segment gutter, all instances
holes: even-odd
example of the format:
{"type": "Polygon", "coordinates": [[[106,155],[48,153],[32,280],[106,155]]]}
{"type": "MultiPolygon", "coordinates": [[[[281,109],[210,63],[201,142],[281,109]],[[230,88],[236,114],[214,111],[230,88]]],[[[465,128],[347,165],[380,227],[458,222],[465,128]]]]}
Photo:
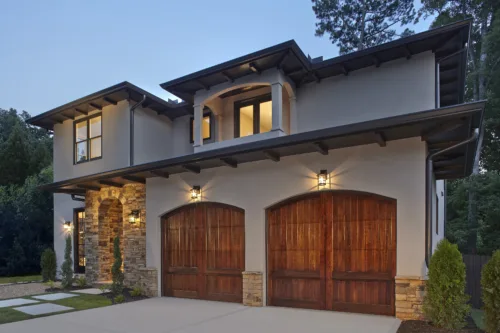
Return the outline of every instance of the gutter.
{"type": "Polygon", "coordinates": [[[132,166],[134,165],[134,121],[135,109],[141,105],[143,104],[146,99],[148,97],[144,94],[142,99],[131,107],[130,110],[130,154],[129,165],[132,166]]]}
{"type": "Polygon", "coordinates": [[[437,156],[455,149],[477,140],[479,133],[479,129],[476,128],[472,136],[465,140],[447,148],[441,150],[428,155],[426,159],[426,209],[425,248],[425,258],[426,266],[429,267],[430,256],[432,255],[432,249],[431,251],[432,241],[432,190],[433,184],[432,180],[433,166],[433,159],[437,156]]]}

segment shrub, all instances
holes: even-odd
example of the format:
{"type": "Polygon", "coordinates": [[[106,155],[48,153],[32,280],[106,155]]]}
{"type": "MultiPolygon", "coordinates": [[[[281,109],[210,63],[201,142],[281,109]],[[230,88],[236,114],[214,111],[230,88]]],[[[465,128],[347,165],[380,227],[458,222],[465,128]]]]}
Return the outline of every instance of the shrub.
{"type": "Polygon", "coordinates": [[[52,280],[47,280],[49,281],[45,282],[45,285],[48,286],[49,289],[55,289],[55,282],[52,280]]]}
{"type": "Polygon", "coordinates": [[[72,246],[71,241],[71,236],[68,235],[66,238],[66,243],[64,257],[64,261],[61,267],[62,275],[61,284],[62,288],[67,289],[71,288],[73,281],[73,261],[71,257],[72,246]]]}
{"type": "Polygon", "coordinates": [[[121,303],[125,301],[125,299],[123,295],[121,293],[119,296],[118,294],[115,298],[114,296],[114,302],[117,303],[121,303]]]}
{"type": "Polygon", "coordinates": [[[145,293],[144,292],[143,288],[139,286],[135,286],[131,292],[130,293],[131,296],[136,297],[141,296],[145,293]]]}
{"type": "Polygon", "coordinates": [[[75,280],[77,281],[75,281],[79,288],[80,287],[86,287],[87,285],[87,281],[85,277],[86,276],[80,276],[75,280]]]}
{"type": "Polygon", "coordinates": [[[451,243],[445,239],[439,242],[435,251],[430,260],[428,276],[428,280],[426,284],[426,294],[424,298],[423,311],[427,318],[436,326],[451,329],[455,329],[462,328],[465,324],[465,318],[469,311],[469,307],[466,303],[469,297],[465,293],[465,265],[458,249],[457,245],[451,243]]]}
{"type": "Polygon", "coordinates": [[[486,332],[491,333],[500,332],[500,250],[496,250],[489,262],[483,267],[481,279],[482,293],[482,299],[484,303],[484,319],[486,332]]]}
{"type": "Polygon", "coordinates": [[[114,238],[114,262],[111,271],[112,275],[112,279],[111,292],[115,295],[120,295],[123,291],[123,287],[124,275],[121,269],[122,264],[122,260],[121,253],[119,245],[119,237],[114,238]]]}
{"type": "Polygon", "coordinates": [[[100,286],[99,287],[99,291],[100,289],[101,293],[106,293],[110,291],[111,287],[110,285],[105,284],[100,286]]]}
{"type": "Polygon", "coordinates": [[[43,252],[41,256],[41,260],[40,262],[42,278],[44,282],[50,280],[54,281],[56,278],[57,265],[56,261],[56,257],[55,252],[50,248],[46,248],[43,252]]]}

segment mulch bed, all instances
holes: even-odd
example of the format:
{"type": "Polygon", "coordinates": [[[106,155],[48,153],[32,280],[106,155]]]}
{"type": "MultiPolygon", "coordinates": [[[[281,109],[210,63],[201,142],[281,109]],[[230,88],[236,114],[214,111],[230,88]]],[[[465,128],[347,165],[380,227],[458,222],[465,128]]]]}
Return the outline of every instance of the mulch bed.
{"type": "Polygon", "coordinates": [[[433,326],[428,322],[415,320],[411,320],[403,321],[398,329],[397,333],[483,333],[483,331],[477,328],[472,318],[468,316],[466,325],[463,329],[453,330],[438,328],[433,326]]]}
{"type": "MultiPolygon", "coordinates": [[[[139,296],[134,296],[130,295],[130,292],[133,290],[130,288],[124,288],[123,292],[124,300],[122,303],[126,303],[136,301],[147,299],[150,297],[148,297],[143,295],[139,296]]],[[[111,300],[113,304],[115,304],[114,300],[114,296],[112,293],[108,292],[109,293],[105,293],[101,294],[101,295],[106,297],[111,300]]]]}

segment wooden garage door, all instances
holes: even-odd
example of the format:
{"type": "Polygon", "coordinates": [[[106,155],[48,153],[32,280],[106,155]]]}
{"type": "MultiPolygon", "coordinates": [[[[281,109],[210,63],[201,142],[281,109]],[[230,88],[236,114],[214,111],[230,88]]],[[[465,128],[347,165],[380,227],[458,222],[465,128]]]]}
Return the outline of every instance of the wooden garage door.
{"type": "Polygon", "coordinates": [[[268,304],[272,305],[377,314],[395,315],[394,300],[395,295],[394,282],[396,263],[396,200],[367,193],[344,191],[332,191],[315,193],[292,199],[267,210],[268,236],[267,250],[268,254],[268,304]]]}
{"type": "Polygon", "coordinates": [[[213,300],[233,302],[242,302],[242,274],[245,260],[244,249],[244,210],[232,206],[215,203],[198,203],[182,207],[170,213],[162,219],[162,248],[163,260],[162,271],[163,295],[167,296],[213,300]]]}

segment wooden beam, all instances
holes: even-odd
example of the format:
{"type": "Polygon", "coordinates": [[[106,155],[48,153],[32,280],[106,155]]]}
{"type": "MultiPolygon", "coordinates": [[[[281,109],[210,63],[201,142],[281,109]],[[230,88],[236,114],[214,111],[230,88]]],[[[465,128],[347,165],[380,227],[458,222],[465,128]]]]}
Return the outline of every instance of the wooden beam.
{"type": "Polygon", "coordinates": [[[345,76],[348,76],[349,74],[349,72],[347,68],[344,64],[340,64],[342,71],[345,76]]]}
{"type": "Polygon", "coordinates": [[[441,86],[457,82],[457,78],[455,77],[447,80],[440,80],[440,86],[441,86]]]}
{"type": "Polygon", "coordinates": [[[411,51],[410,50],[407,45],[404,45],[403,48],[405,55],[407,60],[411,59],[412,55],[411,51]]]}
{"type": "Polygon", "coordinates": [[[428,140],[431,137],[436,135],[454,130],[464,125],[465,123],[461,120],[457,120],[459,121],[453,121],[446,123],[441,123],[421,133],[421,140],[424,141],[428,140]]]}
{"type": "Polygon", "coordinates": [[[444,74],[443,73],[448,71],[455,70],[459,67],[458,66],[454,64],[450,65],[442,66],[440,66],[440,74],[444,74]]]}
{"type": "Polygon", "coordinates": [[[61,113],[59,115],[67,119],[75,120],[74,119],[76,118],[73,116],[68,115],[61,113]]]}
{"type": "Polygon", "coordinates": [[[274,151],[270,150],[267,150],[263,151],[263,153],[266,157],[267,158],[275,162],[279,162],[280,161],[280,157],[278,153],[274,151]]]}
{"type": "Polygon", "coordinates": [[[120,177],[128,181],[144,184],[146,184],[146,179],[142,177],[135,176],[129,175],[125,175],[127,176],[122,176],[120,177]]]}
{"type": "Polygon", "coordinates": [[[169,174],[168,172],[164,172],[159,170],[152,170],[154,171],[150,171],[150,173],[156,176],[164,178],[169,178],[169,174]]]}
{"type": "Polygon", "coordinates": [[[118,104],[118,102],[108,97],[104,97],[103,100],[111,104],[116,105],[118,104]]]}
{"type": "Polygon", "coordinates": [[[200,167],[195,165],[185,164],[186,165],[182,165],[182,169],[183,168],[187,171],[194,173],[199,174],[201,171],[200,167]]]}
{"type": "Polygon", "coordinates": [[[231,77],[231,76],[224,72],[219,73],[229,82],[232,83],[234,82],[234,78],[231,77]]]}
{"type": "Polygon", "coordinates": [[[463,164],[465,162],[465,158],[463,156],[459,156],[461,157],[458,157],[436,161],[433,163],[436,168],[439,167],[445,167],[451,165],[463,164]]]}
{"type": "Polygon", "coordinates": [[[321,142],[315,142],[312,144],[316,151],[323,155],[328,155],[328,147],[325,143],[321,142]]]}
{"type": "Polygon", "coordinates": [[[277,64],[277,68],[278,70],[282,69],[284,64],[290,55],[290,52],[286,52],[281,58],[278,62],[277,64]]]}
{"type": "Polygon", "coordinates": [[[95,103],[89,103],[90,106],[99,110],[102,110],[103,107],[95,103]]]}
{"type": "Polygon", "coordinates": [[[304,68],[300,67],[302,68],[297,69],[287,72],[285,72],[285,75],[290,76],[288,75],[293,75],[303,73],[305,71],[304,68]]]}
{"type": "Polygon", "coordinates": [[[75,110],[76,112],[81,114],[84,115],[88,115],[88,112],[77,108],[75,108],[75,110]]]}
{"type": "Polygon", "coordinates": [[[463,169],[464,167],[463,165],[459,164],[453,164],[451,165],[450,165],[439,167],[434,168],[434,172],[437,173],[439,173],[451,170],[456,170],[463,169]]]}
{"type": "Polygon", "coordinates": [[[210,91],[210,86],[207,85],[200,80],[196,80],[195,82],[200,86],[204,88],[204,89],[208,91],[209,89],[210,91]]]}
{"type": "Polygon", "coordinates": [[[82,189],[96,191],[100,191],[101,188],[97,186],[87,185],[77,185],[77,187],[82,189]]]}
{"type": "Polygon", "coordinates": [[[386,145],[386,139],[384,134],[382,133],[384,132],[374,132],[374,137],[377,144],[381,147],[385,147],[386,145]]]}
{"type": "Polygon", "coordinates": [[[446,142],[429,143],[427,147],[431,150],[440,150],[454,145],[460,142],[461,141],[448,141],[446,142]]]}
{"type": "Polygon", "coordinates": [[[319,79],[319,77],[315,71],[312,71],[311,73],[313,77],[317,83],[320,83],[321,79],[320,77],[319,79]]]}
{"type": "Polygon", "coordinates": [[[376,55],[372,55],[372,58],[377,69],[378,68],[379,68],[381,64],[380,60],[376,55]]]}
{"type": "Polygon", "coordinates": [[[261,74],[261,70],[257,67],[255,63],[250,63],[249,66],[250,70],[251,70],[255,73],[260,75],[261,74]]]}
{"type": "Polygon", "coordinates": [[[220,160],[226,165],[233,168],[237,168],[237,161],[235,159],[231,158],[221,158],[220,160]]]}
{"type": "Polygon", "coordinates": [[[107,180],[102,180],[98,182],[100,183],[100,184],[108,186],[121,188],[125,185],[123,184],[107,180]]]}

